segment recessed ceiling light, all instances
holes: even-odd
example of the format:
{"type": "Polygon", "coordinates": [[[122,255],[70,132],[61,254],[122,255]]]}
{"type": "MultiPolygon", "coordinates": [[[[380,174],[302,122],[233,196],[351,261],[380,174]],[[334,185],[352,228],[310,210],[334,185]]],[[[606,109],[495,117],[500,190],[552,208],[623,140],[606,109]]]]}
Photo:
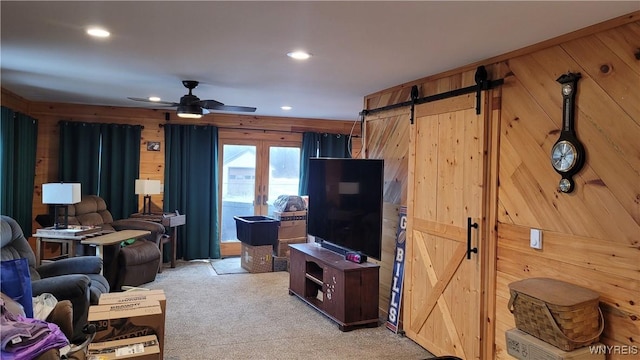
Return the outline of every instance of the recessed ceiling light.
{"type": "Polygon", "coordinates": [[[106,29],[96,27],[92,27],[87,29],[87,34],[94,37],[105,38],[110,36],[110,35],[109,31],[105,30],[106,29]]]}
{"type": "Polygon", "coordinates": [[[162,99],[161,98],[156,96],[152,96],[147,99],[150,101],[154,102],[158,102],[162,99]]]}
{"type": "Polygon", "coordinates": [[[281,109],[285,111],[288,111],[292,109],[292,107],[290,106],[281,106],[281,109]]]}
{"type": "Polygon", "coordinates": [[[287,53],[287,56],[297,60],[305,60],[311,57],[311,54],[308,53],[303,51],[295,51],[287,53]]]}

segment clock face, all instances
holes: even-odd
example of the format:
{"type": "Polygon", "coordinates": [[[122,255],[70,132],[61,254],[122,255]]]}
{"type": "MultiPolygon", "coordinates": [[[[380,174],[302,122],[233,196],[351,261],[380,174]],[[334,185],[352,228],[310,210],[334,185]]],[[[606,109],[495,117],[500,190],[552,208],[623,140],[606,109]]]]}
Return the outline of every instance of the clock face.
{"type": "Polygon", "coordinates": [[[552,150],[551,158],[552,166],[558,171],[562,172],[566,172],[573,168],[577,161],[577,154],[576,147],[571,143],[565,140],[561,140],[555,144],[552,150]]]}
{"type": "Polygon", "coordinates": [[[571,191],[572,190],[572,186],[570,181],[568,179],[564,179],[564,178],[560,180],[559,185],[559,190],[566,193],[571,191]]]}

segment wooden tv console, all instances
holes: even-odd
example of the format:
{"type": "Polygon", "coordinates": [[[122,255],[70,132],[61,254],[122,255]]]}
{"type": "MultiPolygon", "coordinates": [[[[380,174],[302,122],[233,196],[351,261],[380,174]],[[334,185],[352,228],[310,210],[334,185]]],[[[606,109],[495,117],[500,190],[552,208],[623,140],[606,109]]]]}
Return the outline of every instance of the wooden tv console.
{"type": "Polygon", "coordinates": [[[290,278],[289,295],[295,295],[336,322],[342,331],[349,331],[359,327],[375,327],[379,325],[378,307],[379,281],[379,265],[367,262],[359,264],[345,260],[344,256],[321,247],[315,243],[290,244],[290,278]]]}

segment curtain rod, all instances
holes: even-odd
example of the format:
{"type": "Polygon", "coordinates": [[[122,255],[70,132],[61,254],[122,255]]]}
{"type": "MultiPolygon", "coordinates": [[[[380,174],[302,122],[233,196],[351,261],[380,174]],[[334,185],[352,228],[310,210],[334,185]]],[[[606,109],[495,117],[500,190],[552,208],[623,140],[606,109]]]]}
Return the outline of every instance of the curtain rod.
{"type": "MultiPolygon", "coordinates": [[[[218,127],[218,129],[227,130],[227,129],[232,130],[238,130],[245,131],[249,130],[256,131],[261,131],[265,133],[271,133],[269,132],[280,133],[296,133],[313,132],[317,131],[296,131],[292,130],[290,131],[270,130],[254,129],[250,129],[234,127],[218,127]]],[[[337,133],[333,133],[325,131],[317,132],[318,133],[324,133],[340,135],[349,135],[347,134],[337,133]]],[[[182,124],[185,125],[193,125],[197,126],[200,125],[202,126],[207,125],[216,126],[209,124],[182,124]]],[[[356,138],[360,138],[362,135],[353,135],[350,137],[356,138]]],[[[158,124],[161,129],[166,125],[162,123],[158,124]]]]}
{"type": "Polygon", "coordinates": [[[77,121],[63,120],[59,120],[58,123],[58,125],[63,122],[79,123],[92,124],[96,124],[115,125],[134,126],[140,126],[142,130],[143,128],[144,130],[144,125],[130,124],[113,123],[93,122],[77,121]]]}

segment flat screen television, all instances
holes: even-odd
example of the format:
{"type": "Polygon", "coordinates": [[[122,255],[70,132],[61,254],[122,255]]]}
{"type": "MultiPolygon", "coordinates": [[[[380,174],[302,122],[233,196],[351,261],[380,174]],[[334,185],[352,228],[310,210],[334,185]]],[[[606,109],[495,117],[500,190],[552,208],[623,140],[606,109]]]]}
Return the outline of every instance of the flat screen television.
{"type": "Polygon", "coordinates": [[[347,251],[354,251],[377,260],[381,260],[382,234],[382,216],[384,169],[384,161],[379,159],[317,158],[310,158],[309,169],[308,194],[309,198],[308,213],[308,234],[316,237],[316,242],[320,242],[322,246],[345,255],[347,251]]]}

